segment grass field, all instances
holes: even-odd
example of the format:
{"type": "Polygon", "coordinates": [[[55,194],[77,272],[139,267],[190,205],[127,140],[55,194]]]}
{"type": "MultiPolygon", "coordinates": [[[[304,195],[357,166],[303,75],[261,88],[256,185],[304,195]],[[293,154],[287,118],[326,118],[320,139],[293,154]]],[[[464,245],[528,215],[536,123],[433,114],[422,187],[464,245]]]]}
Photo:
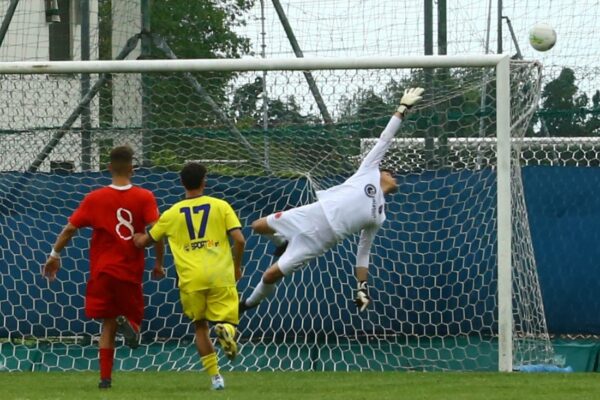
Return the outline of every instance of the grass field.
{"type": "Polygon", "coordinates": [[[385,372],[235,372],[225,373],[226,390],[218,392],[210,392],[208,375],[198,372],[116,372],[113,376],[113,389],[103,391],[97,390],[98,372],[82,372],[20,373],[0,373],[0,400],[17,399],[162,399],[261,399],[343,400],[360,399],[405,399],[409,400],[434,399],[535,400],[600,399],[600,380],[597,374],[533,374],[385,372]]]}

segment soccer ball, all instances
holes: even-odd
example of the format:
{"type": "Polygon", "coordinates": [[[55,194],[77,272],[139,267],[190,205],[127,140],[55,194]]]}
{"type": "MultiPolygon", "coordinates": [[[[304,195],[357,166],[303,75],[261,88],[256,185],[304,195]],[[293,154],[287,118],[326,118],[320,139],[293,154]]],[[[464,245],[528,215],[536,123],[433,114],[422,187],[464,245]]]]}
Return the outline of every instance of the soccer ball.
{"type": "Polygon", "coordinates": [[[557,37],[555,32],[553,28],[549,24],[543,23],[536,23],[531,29],[529,33],[529,42],[533,48],[539,51],[546,51],[550,49],[555,45],[557,37]]]}

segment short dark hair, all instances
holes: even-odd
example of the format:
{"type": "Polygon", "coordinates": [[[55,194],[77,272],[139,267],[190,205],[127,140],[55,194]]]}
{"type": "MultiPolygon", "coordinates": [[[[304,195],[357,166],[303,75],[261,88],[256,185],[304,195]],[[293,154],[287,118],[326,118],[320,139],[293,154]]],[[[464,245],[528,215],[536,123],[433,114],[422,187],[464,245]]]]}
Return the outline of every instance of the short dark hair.
{"type": "Polygon", "coordinates": [[[393,176],[395,176],[396,175],[395,170],[389,167],[382,167],[384,168],[380,168],[380,173],[383,172],[387,172],[393,176]]]}
{"type": "Polygon", "coordinates": [[[180,178],[183,185],[187,190],[192,190],[199,189],[203,183],[206,175],[207,170],[205,166],[199,163],[195,162],[188,162],[182,169],[180,173],[180,178]]]}
{"type": "Polygon", "coordinates": [[[110,161],[113,172],[117,174],[123,174],[129,172],[132,165],[134,152],[130,146],[119,146],[112,149],[110,153],[110,161]]]}

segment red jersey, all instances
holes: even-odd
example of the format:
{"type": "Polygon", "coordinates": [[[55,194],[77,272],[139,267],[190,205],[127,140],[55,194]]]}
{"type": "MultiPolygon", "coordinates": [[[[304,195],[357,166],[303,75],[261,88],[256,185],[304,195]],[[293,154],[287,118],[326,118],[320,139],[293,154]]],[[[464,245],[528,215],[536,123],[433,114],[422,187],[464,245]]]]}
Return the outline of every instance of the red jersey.
{"type": "Polygon", "coordinates": [[[143,233],[148,225],[158,220],[159,216],[157,204],[154,196],[150,191],[131,185],[120,187],[111,185],[106,187],[92,191],[86,196],[70,218],[69,222],[78,228],[87,227],[93,228],[90,250],[90,259],[91,277],[97,276],[100,272],[108,274],[118,279],[141,284],[144,267],[144,249],[139,249],[134,246],[133,239],[134,233],[143,233]]]}

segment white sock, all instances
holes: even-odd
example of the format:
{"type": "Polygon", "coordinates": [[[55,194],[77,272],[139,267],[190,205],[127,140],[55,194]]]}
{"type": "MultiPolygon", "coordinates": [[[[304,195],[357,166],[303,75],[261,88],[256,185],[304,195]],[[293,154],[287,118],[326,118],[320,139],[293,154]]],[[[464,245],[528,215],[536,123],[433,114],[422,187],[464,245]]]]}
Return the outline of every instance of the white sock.
{"type": "Polygon", "coordinates": [[[286,239],[281,235],[277,233],[273,233],[275,234],[265,234],[264,236],[270,240],[274,243],[276,247],[278,247],[282,245],[286,242],[286,239]]]}
{"type": "Polygon", "coordinates": [[[257,305],[264,299],[269,296],[274,292],[276,288],[276,283],[268,284],[264,283],[261,278],[261,280],[255,288],[249,297],[245,301],[246,305],[253,307],[257,305]]]}

